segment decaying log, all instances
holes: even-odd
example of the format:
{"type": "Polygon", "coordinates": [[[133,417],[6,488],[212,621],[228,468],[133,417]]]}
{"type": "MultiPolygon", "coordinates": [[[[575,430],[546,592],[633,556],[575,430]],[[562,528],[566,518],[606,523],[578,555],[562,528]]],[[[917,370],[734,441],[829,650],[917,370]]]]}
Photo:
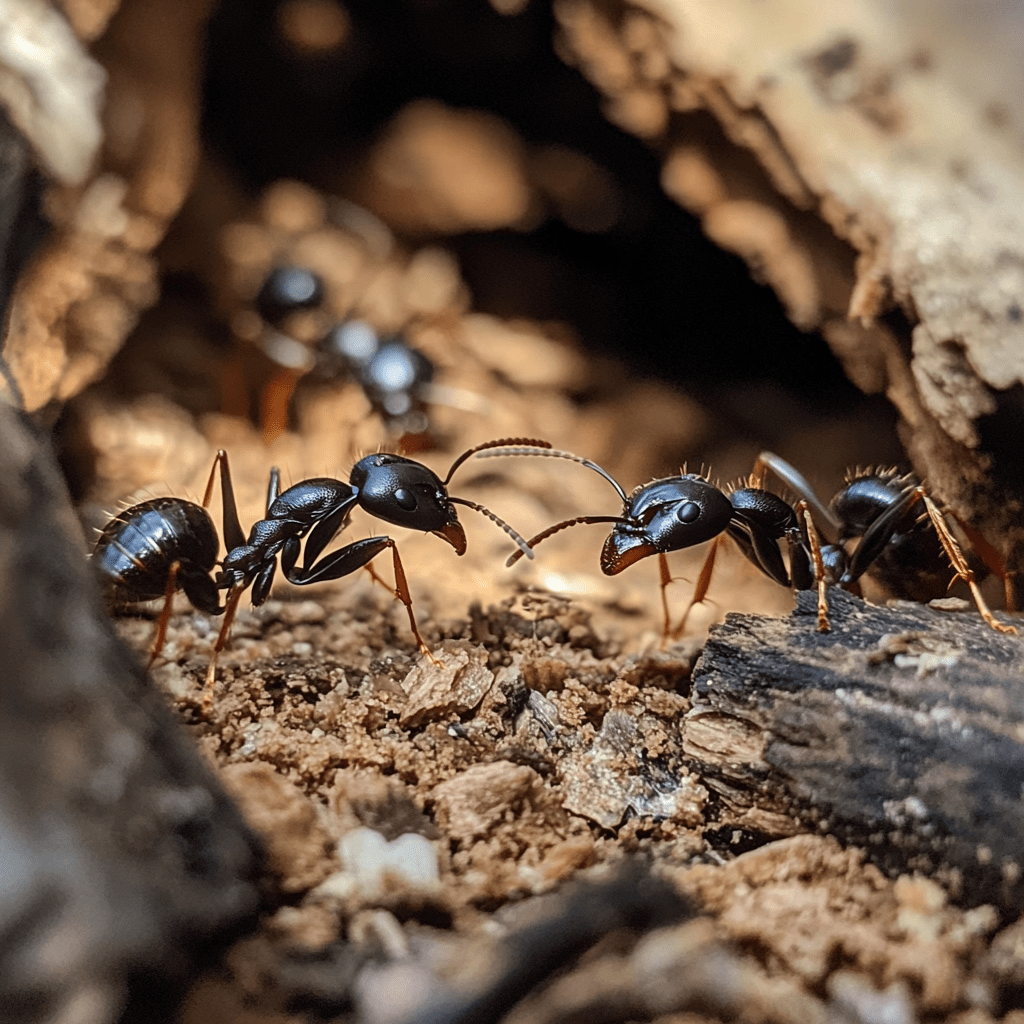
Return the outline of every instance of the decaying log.
{"type": "Polygon", "coordinates": [[[918,605],[872,606],[842,591],[830,592],[831,634],[816,632],[812,594],[802,594],[797,611],[786,620],[735,614],[714,629],[693,674],[693,705],[684,722],[684,750],[702,765],[703,781],[741,814],[744,804],[770,806],[865,849],[888,872],[920,871],[939,878],[964,903],[987,902],[1018,912],[1024,904],[1024,704],[1021,695],[1024,637],[995,632],[972,611],[955,613],[918,605]]]}
{"type": "Polygon", "coordinates": [[[84,543],[49,448],[8,405],[0,403],[0,784],[0,1012],[5,1021],[82,1020],[161,1020],[210,948],[252,923],[259,904],[256,841],[138,665],[115,635],[83,554],[84,543]]]}

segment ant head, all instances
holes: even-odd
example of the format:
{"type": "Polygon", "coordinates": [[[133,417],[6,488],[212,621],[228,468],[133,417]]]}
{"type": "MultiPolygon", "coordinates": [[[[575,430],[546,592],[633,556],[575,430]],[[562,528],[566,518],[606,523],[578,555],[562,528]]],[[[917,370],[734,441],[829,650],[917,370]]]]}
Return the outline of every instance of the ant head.
{"type": "Polygon", "coordinates": [[[395,525],[439,535],[450,543],[461,556],[466,549],[466,537],[446,488],[438,476],[422,464],[398,455],[378,453],[360,459],[350,472],[350,483],[357,489],[359,505],[376,518],[395,525]]]}
{"type": "Polygon", "coordinates": [[[677,550],[696,545],[716,537],[727,527],[733,516],[733,506],[725,494],[702,477],[689,474],[655,481],[637,489],[629,498],[622,520],[616,524],[606,540],[601,555],[601,569],[607,576],[616,574],[635,562],[652,554],[677,550]]]}

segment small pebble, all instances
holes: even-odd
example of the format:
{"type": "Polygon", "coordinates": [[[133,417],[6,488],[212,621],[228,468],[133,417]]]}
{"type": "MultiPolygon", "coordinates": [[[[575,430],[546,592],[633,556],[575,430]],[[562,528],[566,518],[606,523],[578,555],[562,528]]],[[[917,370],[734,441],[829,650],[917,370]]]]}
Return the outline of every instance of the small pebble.
{"type": "Polygon", "coordinates": [[[358,888],[365,898],[371,898],[382,892],[385,873],[415,889],[432,888],[440,883],[436,852],[431,842],[423,836],[415,833],[406,833],[389,843],[378,831],[365,827],[358,827],[345,834],[338,845],[338,853],[346,871],[355,877],[358,888]]]}

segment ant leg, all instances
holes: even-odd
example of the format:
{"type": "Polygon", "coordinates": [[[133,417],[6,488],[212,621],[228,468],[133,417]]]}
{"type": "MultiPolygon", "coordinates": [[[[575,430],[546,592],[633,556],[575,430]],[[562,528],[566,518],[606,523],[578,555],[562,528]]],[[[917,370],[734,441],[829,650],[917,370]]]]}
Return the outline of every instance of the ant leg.
{"type": "Polygon", "coordinates": [[[418,626],[414,615],[412,601],[403,567],[396,544],[389,537],[389,545],[392,549],[395,579],[396,583],[395,596],[405,604],[409,619],[411,628],[421,651],[434,665],[442,664],[432,653],[419,632],[418,626]]]}
{"type": "Polygon", "coordinates": [[[386,548],[392,548],[395,576],[395,587],[391,593],[406,606],[413,634],[421,651],[434,663],[438,663],[423,639],[416,622],[406,576],[395,542],[389,536],[379,536],[356,541],[326,556],[307,570],[286,570],[285,575],[289,582],[299,586],[341,578],[362,568],[386,548]]]}
{"type": "Polygon", "coordinates": [[[718,549],[724,537],[720,534],[713,541],[698,578],[693,596],[677,627],[670,633],[673,641],[683,635],[688,617],[694,606],[703,602],[705,598],[710,585],[718,549]]]}
{"type": "Polygon", "coordinates": [[[221,487],[223,522],[223,535],[225,548],[228,552],[245,543],[245,536],[240,525],[230,472],[227,453],[221,448],[216,454],[207,483],[202,503],[204,508],[208,508],[211,500],[217,470],[219,465],[221,487]]]}
{"type": "Polygon", "coordinates": [[[260,421],[264,443],[269,446],[283,433],[287,430],[289,405],[296,386],[301,374],[293,369],[280,367],[264,387],[260,403],[260,421]]]}
{"type": "Polygon", "coordinates": [[[964,522],[954,513],[947,510],[945,514],[951,516],[967,538],[972,548],[991,572],[1002,580],[1007,612],[1017,612],[1014,584],[1018,573],[1008,569],[999,553],[976,528],[964,522]]]}
{"type": "Polygon", "coordinates": [[[171,564],[168,574],[168,580],[165,592],[164,601],[154,634],[154,638],[152,643],[150,657],[147,663],[147,672],[149,671],[164,646],[167,628],[171,613],[173,598],[177,590],[177,580],[180,564],[177,560],[171,564]]]}
{"type": "Polygon", "coordinates": [[[372,562],[366,564],[364,567],[369,574],[373,582],[380,585],[390,592],[394,593],[393,588],[374,570],[372,562]]]}
{"type": "Polygon", "coordinates": [[[979,612],[989,626],[1001,632],[1017,634],[1015,626],[1005,625],[996,620],[983,598],[976,582],[974,574],[970,568],[957,542],[950,531],[939,509],[921,486],[915,492],[923,502],[933,525],[957,576],[965,581],[970,589],[979,612]]]}
{"type": "Polygon", "coordinates": [[[230,591],[225,602],[224,619],[211,655],[211,659],[208,668],[202,698],[204,711],[209,711],[212,704],[216,677],[216,667],[219,654],[226,645],[228,635],[235,616],[238,604],[242,594],[246,588],[246,584],[236,584],[230,591]]]}
{"type": "Polygon", "coordinates": [[[831,632],[828,618],[827,583],[819,535],[811,515],[808,503],[802,499],[797,502],[795,510],[802,521],[802,531],[806,537],[811,551],[818,597],[817,602],[818,632],[831,632]]]}
{"type": "Polygon", "coordinates": [[[658,556],[660,576],[660,593],[663,612],[663,628],[660,646],[663,650],[666,643],[670,638],[672,633],[669,607],[667,596],[667,589],[672,580],[667,558],[664,552],[659,552],[658,556]]]}

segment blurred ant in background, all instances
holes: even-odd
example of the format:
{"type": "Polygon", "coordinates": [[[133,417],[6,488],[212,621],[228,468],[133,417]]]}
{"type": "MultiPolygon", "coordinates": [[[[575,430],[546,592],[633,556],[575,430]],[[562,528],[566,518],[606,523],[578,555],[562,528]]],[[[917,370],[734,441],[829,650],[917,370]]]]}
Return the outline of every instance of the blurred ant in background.
{"type": "MultiPolygon", "coordinates": [[[[428,356],[410,342],[405,332],[415,329],[414,317],[423,315],[407,311],[406,331],[383,333],[353,312],[380,274],[397,267],[393,258],[395,243],[391,231],[371,213],[351,202],[333,198],[328,205],[319,245],[335,231],[334,243],[358,250],[356,274],[329,288],[323,253],[309,260],[320,267],[321,273],[282,250],[256,286],[251,299],[231,318],[234,333],[257,347],[274,367],[260,394],[259,418],[265,441],[269,444],[288,427],[290,403],[300,380],[325,383],[348,379],[359,385],[374,412],[381,417],[390,436],[401,439],[404,450],[431,447],[430,406],[443,405],[481,413],[487,405],[480,396],[437,382],[437,368],[428,356]]],[[[242,413],[248,405],[241,365],[236,360],[225,379],[224,407],[242,413]]],[[[306,235],[290,245],[301,251],[306,235]]]]}
{"type": "Polygon", "coordinates": [[[266,326],[259,346],[280,369],[265,393],[260,414],[266,440],[271,441],[286,427],[288,405],[298,379],[308,374],[321,381],[351,378],[361,387],[375,413],[383,419],[390,434],[422,435],[429,433],[429,403],[436,397],[434,364],[400,334],[383,339],[368,322],[351,318],[335,324],[310,348],[288,335],[287,322],[290,315],[319,307],[323,300],[323,284],[319,277],[306,267],[277,266],[267,276],[256,299],[255,309],[266,326]]]}

